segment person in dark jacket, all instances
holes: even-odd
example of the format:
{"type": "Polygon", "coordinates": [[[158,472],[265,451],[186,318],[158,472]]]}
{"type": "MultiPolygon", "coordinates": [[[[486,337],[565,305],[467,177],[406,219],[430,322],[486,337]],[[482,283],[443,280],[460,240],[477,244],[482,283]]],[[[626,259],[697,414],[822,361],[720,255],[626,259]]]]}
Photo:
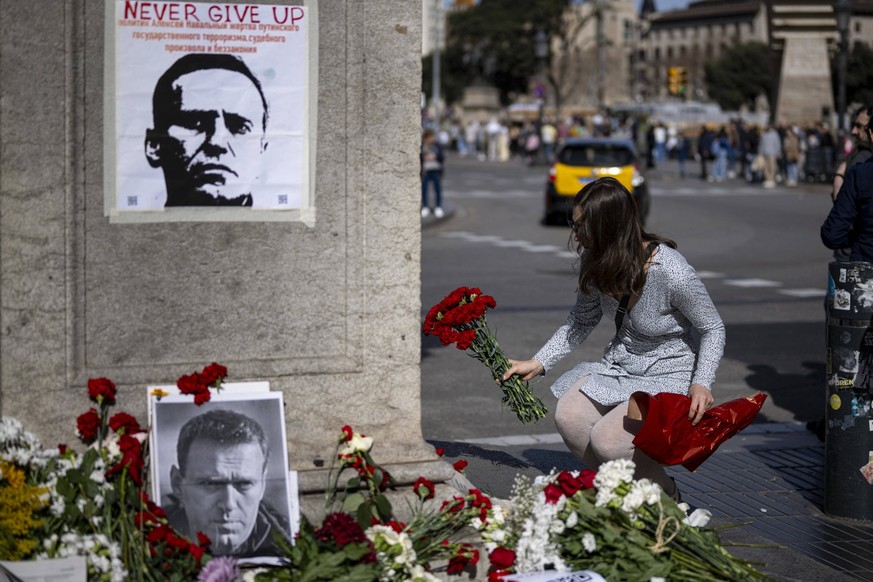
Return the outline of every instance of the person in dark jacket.
{"type": "MultiPolygon", "coordinates": [[[[834,205],[821,228],[821,238],[826,247],[833,249],[852,247],[849,260],[873,262],[873,160],[855,165],[847,172],[845,180],[836,198],[834,205]]],[[[868,139],[873,137],[873,127],[869,120],[865,129],[868,139]]]]}

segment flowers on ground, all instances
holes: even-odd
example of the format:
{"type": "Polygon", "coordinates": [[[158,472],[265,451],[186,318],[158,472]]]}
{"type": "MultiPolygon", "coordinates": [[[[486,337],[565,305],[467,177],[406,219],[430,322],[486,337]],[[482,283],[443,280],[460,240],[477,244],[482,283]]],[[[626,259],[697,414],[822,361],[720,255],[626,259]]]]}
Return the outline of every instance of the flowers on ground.
{"type": "MultiPolygon", "coordinates": [[[[210,541],[200,533],[194,541],[184,538],[169,526],[164,511],[150,500],[146,492],[147,432],[132,415],[125,412],[111,413],[118,396],[115,384],[107,378],[96,378],[87,382],[88,397],[95,404],[77,418],[76,433],[86,448],[80,453],[64,445],[48,450],[14,418],[0,418],[0,558],[13,560],[59,558],[77,555],[86,556],[89,580],[124,581],[128,580],[169,581],[194,580],[206,561],[210,541]],[[8,502],[15,506],[7,511],[8,502]]],[[[202,372],[211,383],[218,383],[227,374],[223,366],[212,364],[202,372]]]]}
{"type": "Polygon", "coordinates": [[[721,545],[715,532],[705,528],[710,512],[698,509],[688,516],[686,504],[678,505],[656,485],[645,479],[633,480],[634,464],[630,461],[621,460],[604,463],[596,475],[590,471],[553,473],[532,483],[524,475],[518,478],[512,493],[509,511],[495,506],[487,515],[488,519],[476,523],[483,537],[491,565],[490,580],[499,580],[511,573],[523,573],[546,570],[591,570],[611,581],[632,581],[659,578],[674,580],[762,580],[767,578],[748,564],[730,555],[721,545]]]}
{"type": "Polygon", "coordinates": [[[444,346],[455,344],[459,350],[473,350],[471,355],[489,367],[493,376],[500,384],[503,394],[502,402],[509,407],[523,424],[538,420],[549,412],[543,402],[533,395],[529,385],[516,376],[506,380],[501,379],[510,366],[487,322],[486,310],[496,308],[496,302],[492,296],[484,295],[479,288],[459,287],[430,309],[424,320],[423,329],[424,335],[432,335],[437,337],[444,346]]]}
{"type": "Polygon", "coordinates": [[[437,582],[434,572],[443,570],[448,574],[459,574],[479,561],[478,551],[460,538],[465,527],[487,518],[487,512],[491,507],[491,500],[476,489],[446,501],[439,508],[432,506],[436,485],[424,477],[418,478],[412,487],[417,499],[407,523],[399,522],[385,492],[397,486],[390,474],[370,457],[373,440],[354,431],[350,426],[343,426],[337,442],[336,466],[331,468],[325,503],[325,516],[318,527],[304,518],[295,545],[281,544],[288,564],[284,570],[272,569],[257,576],[258,580],[292,580],[331,581],[335,580],[437,582]],[[353,474],[341,488],[339,479],[347,470],[353,474]],[[436,563],[445,564],[437,569],[436,563]]]}

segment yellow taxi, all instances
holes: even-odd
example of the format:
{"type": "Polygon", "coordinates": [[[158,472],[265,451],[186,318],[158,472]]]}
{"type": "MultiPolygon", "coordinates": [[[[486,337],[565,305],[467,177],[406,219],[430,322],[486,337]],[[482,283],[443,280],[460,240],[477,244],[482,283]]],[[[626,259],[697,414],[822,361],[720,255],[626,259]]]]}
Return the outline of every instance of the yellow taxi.
{"type": "Polygon", "coordinates": [[[646,181],[640,169],[640,162],[635,146],[630,139],[602,138],[579,138],[566,140],[555,154],[554,162],[550,168],[545,197],[545,210],[544,223],[549,224],[567,224],[568,213],[574,197],[585,184],[606,176],[614,177],[630,191],[636,200],[641,218],[645,222],[650,206],[650,198],[646,181]]]}

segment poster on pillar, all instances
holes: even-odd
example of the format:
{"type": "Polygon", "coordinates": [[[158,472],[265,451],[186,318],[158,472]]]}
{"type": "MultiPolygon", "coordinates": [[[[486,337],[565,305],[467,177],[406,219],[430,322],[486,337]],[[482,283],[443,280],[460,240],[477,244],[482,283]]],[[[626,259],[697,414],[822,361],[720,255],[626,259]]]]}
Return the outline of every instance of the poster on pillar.
{"type": "Polygon", "coordinates": [[[310,35],[312,7],[305,4],[257,4],[107,0],[106,147],[105,214],[114,222],[304,220],[311,210],[310,178],[313,137],[310,133],[310,35]]]}

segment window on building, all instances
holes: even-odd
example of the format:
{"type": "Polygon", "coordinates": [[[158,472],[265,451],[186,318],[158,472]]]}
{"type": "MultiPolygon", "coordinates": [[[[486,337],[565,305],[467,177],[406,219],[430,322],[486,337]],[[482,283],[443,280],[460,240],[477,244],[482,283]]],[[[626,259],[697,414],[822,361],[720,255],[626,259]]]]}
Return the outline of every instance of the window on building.
{"type": "Polygon", "coordinates": [[[624,44],[626,45],[630,44],[633,40],[633,23],[628,19],[623,20],[623,36],[624,44]]]}
{"type": "Polygon", "coordinates": [[[654,50],[654,57],[655,61],[659,61],[661,58],[661,52],[659,47],[656,47],[654,50]]]}
{"type": "Polygon", "coordinates": [[[646,60],[646,53],[645,49],[640,49],[638,52],[638,61],[641,62],[645,62],[646,60]]]}
{"type": "Polygon", "coordinates": [[[680,57],[685,57],[687,52],[686,50],[686,46],[683,45],[679,47],[679,53],[680,57]]]}
{"type": "Polygon", "coordinates": [[[856,33],[860,33],[861,31],[861,24],[860,20],[856,20],[854,24],[854,32],[856,33]]]}
{"type": "Polygon", "coordinates": [[[667,47],[667,58],[668,60],[672,60],[673,56],[673,48],[674,47],[671,46],[667,47]]]}

